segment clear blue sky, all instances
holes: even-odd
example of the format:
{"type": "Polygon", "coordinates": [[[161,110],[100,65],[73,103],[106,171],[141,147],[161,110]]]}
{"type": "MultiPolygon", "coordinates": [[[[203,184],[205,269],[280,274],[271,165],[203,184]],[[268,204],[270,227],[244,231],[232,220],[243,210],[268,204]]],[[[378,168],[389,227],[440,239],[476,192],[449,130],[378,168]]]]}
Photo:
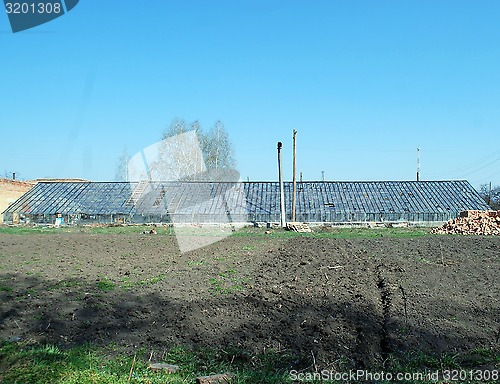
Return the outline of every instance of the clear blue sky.
{"type": "Polygon", "coordinates": [[[72,11],[56,20],[26,31],[13,34],[3,7],[0,12],[0,173],[16,172],[19,178],[77,177],[95,180],[114,180],[117,159],[125,147],[131,155],[156,141],[175,116],[190,122],[198,119],[205,129],[222,119],[233,143],[242,180],[273,180],[277,179],[276,141],[284,141],[285,178],[291,180],[292,130],[298,129],[298,169],[306,180],[320,180],[323,169],[327,180],[415,180],[417,146],[421,147],[421,179],[467,179],[476,187],[483,183],[500,184],[500,1],[394,1],[222,0],[179,1],[159,0],[127,1],[82,0],[72,11]]]}

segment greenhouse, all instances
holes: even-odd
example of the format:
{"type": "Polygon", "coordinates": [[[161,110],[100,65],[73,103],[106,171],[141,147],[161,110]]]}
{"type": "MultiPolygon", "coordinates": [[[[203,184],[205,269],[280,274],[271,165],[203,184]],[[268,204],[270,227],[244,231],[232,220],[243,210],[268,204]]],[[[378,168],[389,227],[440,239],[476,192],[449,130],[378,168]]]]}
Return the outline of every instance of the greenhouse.
{"type": "MultiPolygon", "coordinates": [[[[4,222],[19,223],[54,223],[56,217],[66,224],[105,223],[217,223],[276,222],[280,220],[280,189],[278,182],[165,182],[143,181],[139,182],[39,182],[33,188],[12,204],[4,212],[4,222]]],[[[458,216],[459,212],[466,210],[486,210],[490,209],[468,181],[377,181],[343,182],[328,181],[310,182],[297,182],[296,191],[296,221],[312,223],[346,223],[391,222],[430,223],[442,222],[458,216]]],[[[284,188],[287,222],[291,219],[293,184],[286,181],[284,188]]]]}

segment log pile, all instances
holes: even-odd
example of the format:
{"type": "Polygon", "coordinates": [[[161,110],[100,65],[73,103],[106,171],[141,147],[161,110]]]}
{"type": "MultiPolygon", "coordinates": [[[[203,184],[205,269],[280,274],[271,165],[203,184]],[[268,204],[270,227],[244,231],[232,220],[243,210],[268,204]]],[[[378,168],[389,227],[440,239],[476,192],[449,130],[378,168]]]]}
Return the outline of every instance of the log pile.
{"type": "Polygon", "coordinates": [[[432,233],[439,234],[484,235],[500,235],[500,211],[465,211],[460,213],[459,217],[453,220],[450,220],[442,226],[432,230],[432,233]]]}

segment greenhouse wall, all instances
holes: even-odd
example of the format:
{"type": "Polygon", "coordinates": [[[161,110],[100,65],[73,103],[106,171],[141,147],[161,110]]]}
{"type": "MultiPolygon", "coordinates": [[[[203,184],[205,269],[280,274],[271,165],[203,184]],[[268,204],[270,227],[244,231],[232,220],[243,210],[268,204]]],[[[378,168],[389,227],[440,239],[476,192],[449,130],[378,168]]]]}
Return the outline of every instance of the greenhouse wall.
{"type": "MultiPolygon", "coordinates": [[[[58,217],[65,219],[63,224],[76,225],[92,224],[195,223],[280,222],[280,205],[279,184],[275,182],[210,183],[206,182],[144,182],[65,182],[39,183],[7,208],[4,213],[4,221],[14,223],[26,223],[53,224],[58,217]]],[[[357,182],[301,182],[297,183],[297,200],[296,221],[314,223],[397,222],[443,222],[458,216],[462,210],[489,210],[480,196],[467,181],[419,181],[357,182]]],[[[292,183],[288,182],[284,186],[287,222],[291,219],[292,193],[292,183]]]]}

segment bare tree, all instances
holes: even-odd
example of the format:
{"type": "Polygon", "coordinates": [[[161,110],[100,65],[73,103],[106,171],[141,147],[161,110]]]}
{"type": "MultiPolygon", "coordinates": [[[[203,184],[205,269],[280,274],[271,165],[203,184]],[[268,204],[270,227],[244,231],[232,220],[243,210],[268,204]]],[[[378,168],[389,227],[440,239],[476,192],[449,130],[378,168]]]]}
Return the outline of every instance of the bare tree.
{"type": "Polygon", "coordinates": [[[115,174],[115,181],[128,181],[128,163],[130,159],[130,157],[128,153],[127,148],[125,147],[117,162],[115,174]]]}
{"type": "Polygon", "coordinates": [[[203,162],[203,156],[200,144],[197,135],[193,130],[183,131],[179,130],[177,134],[172,135],[165,138],[153,146],[147,147],[153,151],[148,154],[150,178],[154,180],[174,181],[178,180],[193,181],[197,179],[199,175],[205,173],[205,166],[203,162]]]}
{"type": "Polygon", "coordinates": [[[500,186],[491,187],[491,184],[482,184],[479,189],[479,193],[484,200],[492,209],[496,210],[500,210],[500,186]]]}
{"type": "Polygon", "coordinates": [[[210,179],[214,181],[225,181],[227,176],[227,171],[234,170],[236,166],[236,162],[234,156],[234,151],[228,134],[224,127],[224,124],[219,120],[214,125],[207,134],[201,138],[203,152],[205,163],[210,174],[210,179]]]}
{"type": "Polygon", "coordinates": [[[166,170],[175,168],[181,170],[181,174],[186,175],[180,179],[210,181],[224,181],[230,179],[234,182],[235,174],[234,169],[236,165],[232,144],[222,122],[220,120],[215,123],[208,133],[203,132],[200,122],[197,120],[188,125],[184,119],[174,118],[168,129],[163,132],[162,140],[173,140],[170,144],[163,149],[158,161],[153,167],[166,170]],[[186,133],[195,133],[202,154],[205,167],[200,166],[200,160],[197,152],[198,148],[191,143],[186,143],[186,133]]]}
{"type": "Polygon", "coordinates": [[[236,163],[231,142],[222,122],[218,120],[208,132],[204,132],[199,121],[194,121],[188,125],[184,119],[174,118],[167,129],[163,132],[161,140],[143,149],[131,158],[125,150],[118,162],[116,174],[116,180],[134,180],[191,181],[238,181],[239,175],[235,169],[236,163]]]}

